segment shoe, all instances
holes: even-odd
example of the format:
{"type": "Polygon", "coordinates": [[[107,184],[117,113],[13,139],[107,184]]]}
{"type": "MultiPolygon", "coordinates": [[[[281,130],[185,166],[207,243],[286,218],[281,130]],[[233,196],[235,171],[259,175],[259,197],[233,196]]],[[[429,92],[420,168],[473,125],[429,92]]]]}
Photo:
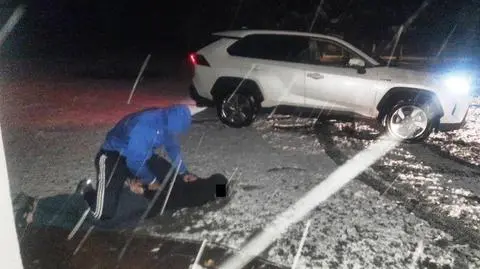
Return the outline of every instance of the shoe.
{"type": "Polygon", "coordinates": [[[33,222],[33,218],[35,211],[37,203],[37,199],[29,196],[22,192],[17,196],[15,198],[13,202],[13,206],[15,217],[15,223],[18,228],[25,228],[29,224],[33,222]]]}
{"type": "Polygon", "coordinates": [[[76,189],[75,193],[84,196],[86,192],[87,193],[95,190],[93,186],[93,181],[90,179],[84,179],[79,182],[76,188],[76,189]]]}

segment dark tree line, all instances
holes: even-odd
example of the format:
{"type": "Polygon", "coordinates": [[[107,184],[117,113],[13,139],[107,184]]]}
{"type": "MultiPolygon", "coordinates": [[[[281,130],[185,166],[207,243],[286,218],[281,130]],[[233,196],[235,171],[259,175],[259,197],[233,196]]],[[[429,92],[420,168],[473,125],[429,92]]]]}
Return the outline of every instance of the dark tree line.
{"type": "Polygon", "coordinates": [[[401,25],[406,23],[411,16],[418,13],[405,29],[400,39],[400,45],[408,45],[411,53],[434,53],[456,24],[457,27],[451,42],[464,43],[457,40],[464,40],[468,44],[456,44],[460,53],[468,51],[478,43],[479,29],[480,0],[460,0],[456,1],[442,0],[407,0],[399,1],[377,0],[266,0],[259,1],[247,0],[230,0],[228,1],[209,1],[205,3],[197,2],[191,10],[192,16],[188,16],[186,23],[189,27],[187,33],[194,33],[194,40],[208,32],[246,27],[252,29],[272,29],[306,31],[329,34],[340,36],[366,50],[371,50],[374,42],[377,46],[377,53],[384,53],[392,48],[391,41],[401,25]],[[428,4],[422,9],[418,12],[422,4],[428,4]]]}
{"type": "MultiPolygon", "coordinates": [[[[25,47],[43,47],[48,49],[54,46],[84,44],[93,51],[102,48],[107,51],[116,46],[122,46],[126,48],[139,47],[143,50],[151,50],[169,42],[189,50],[197,48],[210,40],[209,36],[212,32],[245,27],[251,29],[272,29],[306,31],[337,35],[368,51],[372,50],[375,43],[377,53],[383,53],[391,48],[392,40],[401,25],[421,7],[424,0],[266,0],[211,0],[207,1],[179,0],[172,1],[122,0],[113,1],[99,0],[6,0],[5,5],[10,6],[26,2],[29,6],[27,16],[18,29],[29,34],[15,35],[25,47]]],[[[454,27],[454,32],[449,42],[455,46],[446,46],[448,51],[450,47],[455,47],[459,53],[470,52],[479,44],[479,28],[480,0],[428,0],[429,5],[425,7],[401,35],[399,44],[408,48],[408,52],[435,53],[454,27]]]]}

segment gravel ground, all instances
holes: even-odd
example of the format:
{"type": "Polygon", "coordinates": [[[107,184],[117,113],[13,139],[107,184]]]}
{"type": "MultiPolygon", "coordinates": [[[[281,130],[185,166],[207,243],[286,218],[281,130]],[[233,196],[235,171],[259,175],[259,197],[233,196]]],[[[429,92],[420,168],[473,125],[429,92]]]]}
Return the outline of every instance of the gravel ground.
{"type": "MultiPolygon", "coordinates": [[[[222,207],[210,205],[197,209],[182,210],[167,218],[150,221],[141,231],[150,235],[192,240],[208,240],[217,244],[237,249],[283,210],[328,176],[337,166],[324,152],[326,145],[316,140],[313,134],[283,133],[272,130],[265,121],[259,121],[254,127],[237,130],[225,127],[217,122],[212,111],[201,114],[189,135],[183,138],[186,164],[201,177],[218,172],[231,176],[235,170],[236,193],[230,202],[222,207]]],[[[128,94],[128,86],[107,81],[81,81],[75,83],[69,80],[67,93],[59,95],[57,90],[67,85],[59,82],[50,87],[48,82],[15,83],[6,85],[2,101],[2,125],[7,127],[4,138],[13,193],[23,191],[38,198],[71,192],[80,178],[93,176],[92,159],[106,132],[113,122],[125,113],[150,106],[157,101],[185,100],[178,96],[180,82],[160,82],[164,90],[157,92],[145,89],[136,93],[134,106],[119,104],[128,94]],[[175,93],[168,96],[165,92],[175,93]]],[[[480,268],[480,252],[465,244],[460,244],[453,235],[433,227],[407,210],[403,205],[389,199],[360,181],[354,180],[309,215],[312,223],[301,261],[304,268],[404,268],[413,263],[423,265],[416,268],[480,268]],[[417,249],[420,254],[415,263],[413,254],[417,249]]],[[[303,222],[293,226],[262,255],[269,260],[289,266],[293,260],[304,226],[303,222]]]]}

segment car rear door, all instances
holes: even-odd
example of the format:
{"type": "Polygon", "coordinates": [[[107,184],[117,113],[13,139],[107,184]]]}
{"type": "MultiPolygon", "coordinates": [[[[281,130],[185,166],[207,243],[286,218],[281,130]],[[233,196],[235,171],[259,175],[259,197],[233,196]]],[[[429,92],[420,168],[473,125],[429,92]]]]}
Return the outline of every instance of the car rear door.
{"type": "Polygon", "coordinates": [[[255,81],[261,89],[265,100],[262,104],[265,107],[272,107],[278,105],[296,105],[303,102],[305,86],[304,81],[305,71],[302,65],[298,64],[298,56],[308,48],[308,38],[300,36],[273,34],[252,34],[239,41],[227,49],[230,56],[238,58],[238,62],[243,63],[242,72],[244,77],[255,81]]]}

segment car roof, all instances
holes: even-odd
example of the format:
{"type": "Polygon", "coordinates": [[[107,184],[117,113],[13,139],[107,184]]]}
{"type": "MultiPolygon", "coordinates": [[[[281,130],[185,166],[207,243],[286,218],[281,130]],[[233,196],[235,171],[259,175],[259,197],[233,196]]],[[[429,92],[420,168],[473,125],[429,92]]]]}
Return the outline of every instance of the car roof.
{"type": "Polygon", "coordinates": [[[372,58],[362,51],[352,45],[348,42],[340,38],[328,35],[319,34],[315,33],[294,31],[269,30],[256,30],[251,29],[247,30],[235,30],[216,32],[211,35],[231,38],[240,39],[245,37],[249,35],[258,34],[283,35],[307,36],[308,37],[329,39],[330,40],[335,41],[348,47],[353,50],[357,53],[361,55],[370,62],[376,64],[380,64],[376,60],[372,58]]]}
{"type": "Polygon", "coordinates": [[[213,35],[220,36],[235,38],[241,38],[254,34],[260,34],[281,35],[289,35],[304,36],[333,39],[337,41],[344,42],[342,39],[332,36],[314,33],[307,32],[291,31],[269,30],[231,30],[229,31],[214,32],[213,35]]]}

